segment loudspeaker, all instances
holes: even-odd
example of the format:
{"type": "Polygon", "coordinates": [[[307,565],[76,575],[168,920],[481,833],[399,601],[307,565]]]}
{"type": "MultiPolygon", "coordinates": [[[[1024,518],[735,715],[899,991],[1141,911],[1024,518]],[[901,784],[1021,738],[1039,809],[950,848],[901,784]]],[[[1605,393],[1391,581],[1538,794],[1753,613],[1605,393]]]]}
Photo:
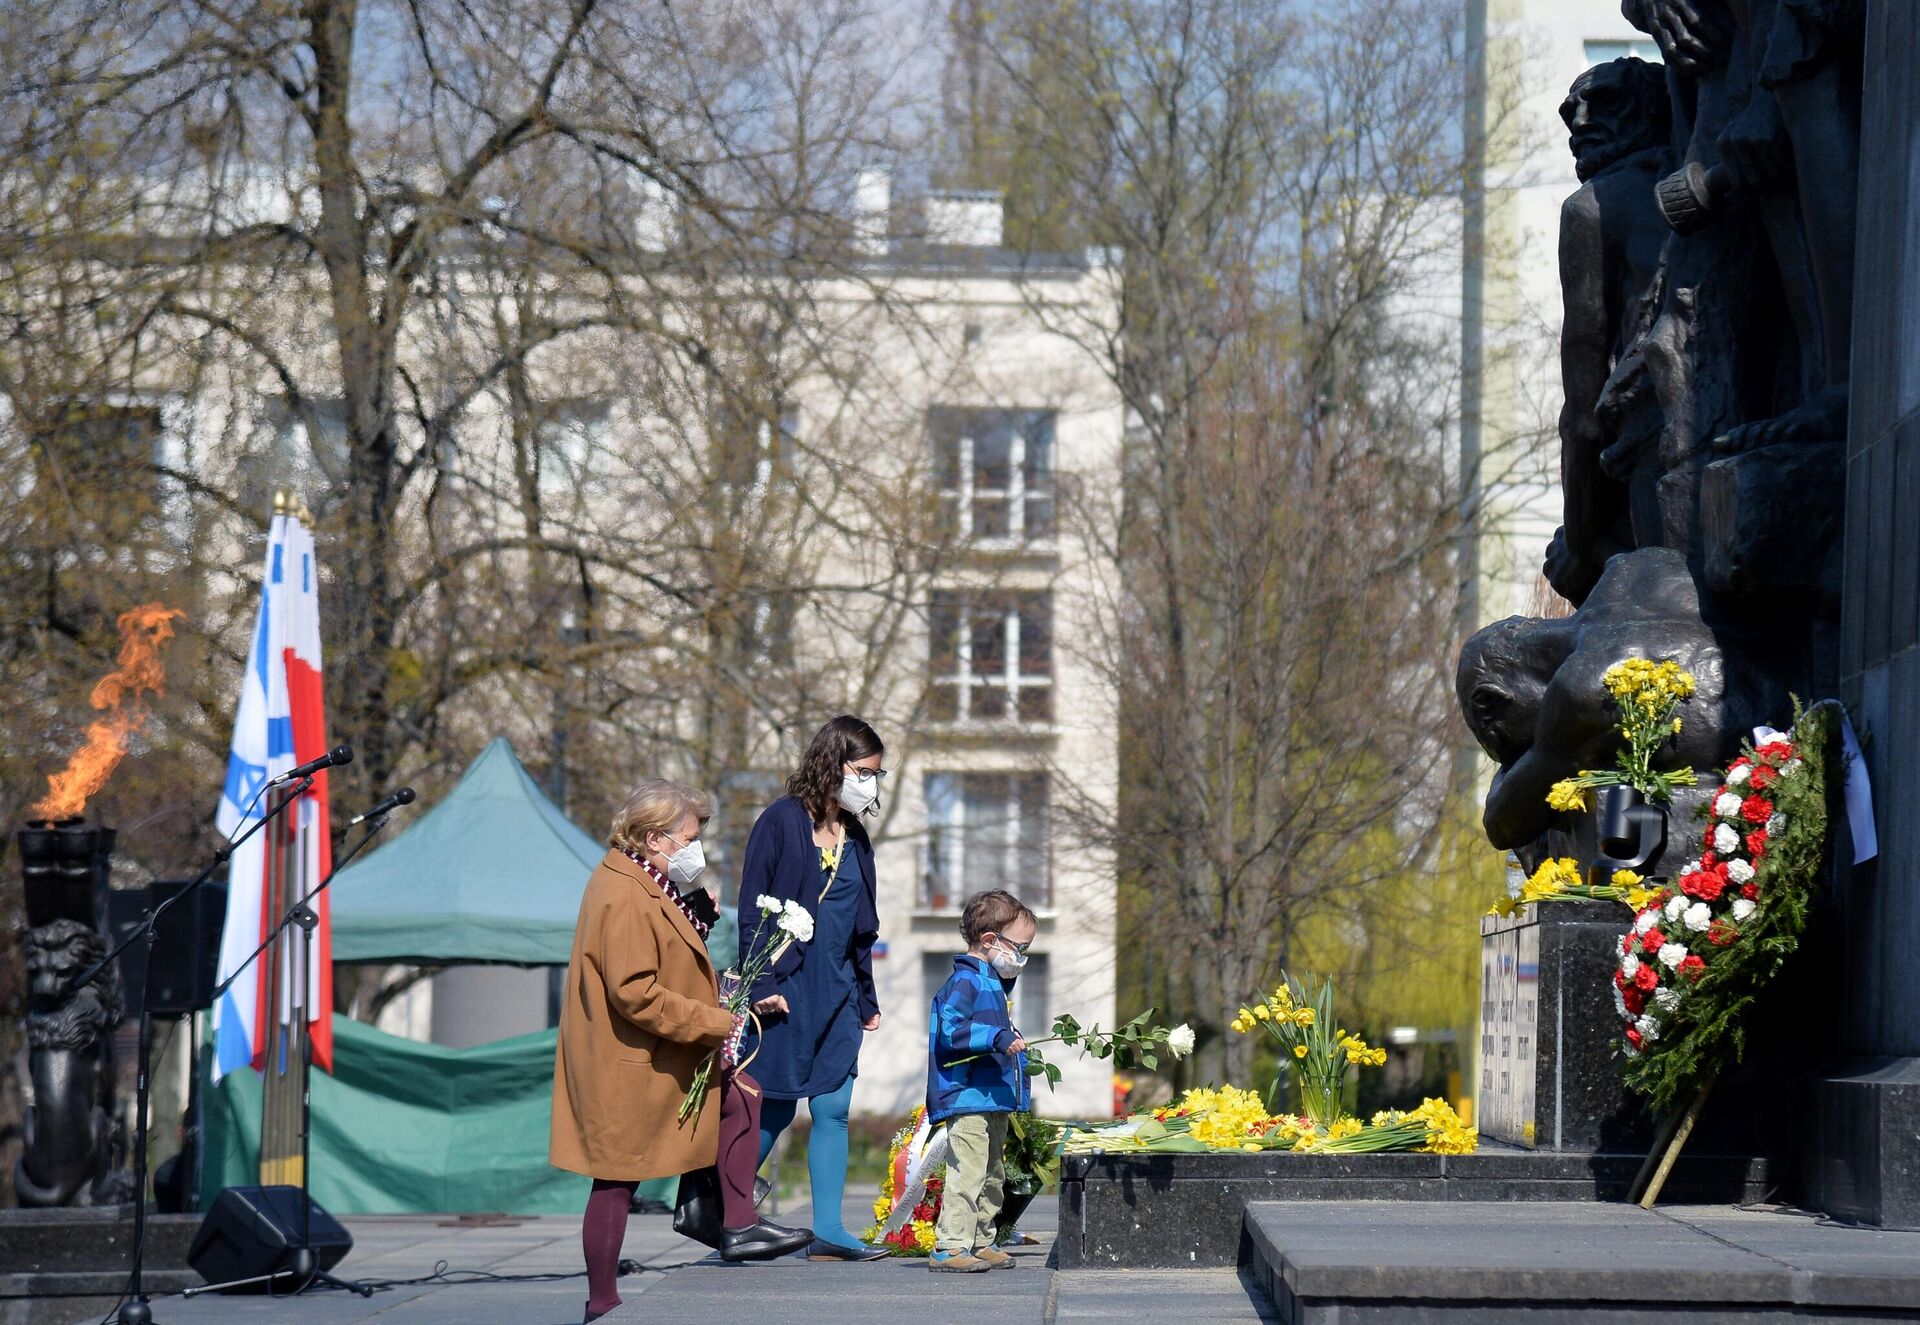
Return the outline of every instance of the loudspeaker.
{"type": "MultiPolygon", "coordinates": [[[[245,1186],[222,1189],[197,1232],[187,1255],[188,1264],[210,1283],[224,1283],[270,1275],[291,1266],[294,1249],[300,1245],[300,1188],[293,1186],[245,1186]]],[[[328,1271],[347,1255],[354,1243],[349,1232],[309,1196],[308,1200],[309,1242],[321,1271],[328,1271]]],[[[284,1280],[250,1284],[232,1291],[287,1291],[291,1286],[284,1280]]]]}
{"type": "MultiPolygon", "coordinates": [[[[152,1014],[157,1017],[184,1015],[210,1007],[217,969],[226,898],[226,885],[208,882],[171,907],[161,916],[156,929],[152,978],[152,1014]]],[[[109,929],[115,944],[137,931],[149,906],[160,906],[181,893],[187,886],[185,881],[159,879],[145,888],[114,890],[108,896],[109,929]]],[[[120,959],[123,994],[129,1017],[138,1017],[145,946],[137,941],[120,959]]]]}

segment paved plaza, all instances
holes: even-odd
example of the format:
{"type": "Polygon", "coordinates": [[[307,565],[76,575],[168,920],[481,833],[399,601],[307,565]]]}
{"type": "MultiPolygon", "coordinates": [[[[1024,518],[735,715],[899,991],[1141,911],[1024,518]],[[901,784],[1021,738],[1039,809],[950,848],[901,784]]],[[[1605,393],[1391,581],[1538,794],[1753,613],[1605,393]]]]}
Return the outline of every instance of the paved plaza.
{"type": "MultiPolygon", "coordinates": [[[[825,1320],[913,1321],[921,1325],[1110,1320],[1122,1316],[1136,1322],[1257,1322],[1270,1319],[1250,1282],[1234,1271],[1054,1271],[1048,1268],[1057,1206],[1054,1198],[1042,1198],[1024,1224],[1040,1245],[1016,1249],[1017,1267],[984,1275],[931,1276],[921,1261],[897,1259],[854,1265],[813,1264],[800,1259],[741,1266],[722,1265],[704,1247],[674,1235],[666,1215],[636,1216],[630,1224],[623,1255],[644,1267],[620,1280],[625,1304],[607,1323],[751,1321],[755,1325],[798,1325],[825,1320]]],[[[344,1219],[355,1238],[354,1251],[337,1267],[339,1274],[388,1283],[368,1299],[340,1291],[315,1291],[293,1300],[248,1296],[163,1297],[153,1301],[158,1325],[362,1325],[574,1325],[586,1297],[577,1218],[523,1218],[477,1224],[433,1216],[358,1217],[344,1219]],[[440,1266],[451,1279],[488,1275],[574,1275],[556,1281],[397,1283],[432,1275],[440,1266]]],[[[782,1211],[780,1221],[804,1224],[810,1213],[805,1205],[782,1211]]],[[[854,1222],[870,1196],[849,1195],[846,1214],[854,1222]]],[[[73,1325],[98,1321],[98,1314],[73,1318],[73,1325]]]]}

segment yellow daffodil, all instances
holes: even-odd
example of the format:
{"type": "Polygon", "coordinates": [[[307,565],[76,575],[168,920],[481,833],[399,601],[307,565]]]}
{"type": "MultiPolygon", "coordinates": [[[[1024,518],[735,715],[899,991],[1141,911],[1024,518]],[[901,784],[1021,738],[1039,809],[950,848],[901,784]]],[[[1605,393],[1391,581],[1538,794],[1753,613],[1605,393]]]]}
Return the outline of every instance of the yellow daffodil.
{"type": "Polygon", "coordinates": [[[1293,1048],[1293,1054],[1298,1059],[1304,1059],[1309,1053],[1308,1047],[1304,1044],[1296,1044],[1293,1048]]]}
{"type": "Polygon", "coordinates": [[[1563,812],[1577,812],[1585,809],[1587,802],[1587,789],[1575,779],[1564,779],[1553,784],[1547,793],[1546,800],[1550,808],[1563,812]]]}

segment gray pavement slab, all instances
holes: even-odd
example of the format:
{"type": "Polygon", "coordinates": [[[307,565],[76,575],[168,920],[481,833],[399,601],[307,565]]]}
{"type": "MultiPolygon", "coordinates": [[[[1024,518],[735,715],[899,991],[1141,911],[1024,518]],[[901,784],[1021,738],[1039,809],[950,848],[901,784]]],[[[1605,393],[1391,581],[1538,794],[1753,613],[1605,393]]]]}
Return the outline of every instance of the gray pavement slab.
{"type": "Polygon", "coordinates": [[[1508,1303],[1561,1304],[1562,1311],[1602,1303],[1767,1309],[1809,1306],[1920,1312],[1920,1234],[1845,1226],[1783,1211],[1714,1207],[1666,1207],[1650,1212],[1628,1205],[1589,1203],[1274,1202],[1249,1204],[1247,1218],[1259,1272],[1285,1314],[1291,1303],[1508,1303]]]}
{"type": "MultiPolygon", "coordinates": [[[[1044,1197],[1022,1223],[1040,1245],[1014,1249],[1017,1267],[982,1275],[932,1275],[918,1259],[898,1258],[863,1264],[815,1264],[798,1257],[767,1264],[725,1266],[705,1248],[674,1235],[667,1215],[633,1217],[622,1253],[650,1268],[621,1278],[622,1305],[607,1323],[748,1321],[760,1325],[854,1319],[911,1321],[916,1325],[982,1325],[983,1321],[1046,1325],[1056,1321],[1211,1322],[1235,1325],[1273,1320],[1250,1281],[1236,1271],[1056,1272],[1049,1267],[1058,1202],[1044,1197]]],[[[156,1297],[153,1310],[160,1325],[268,1322],[278,1325],[569,1325],[580,1320],[585,1294],[577,1218],[526,1218],[476,1226],[436,1216],[345,1218],[356,1244],[336,1272],[370,1282],[416,1279],[436,1273],[561,1274],[569,1278],[540,1282],[394,1284],[366,1299],[340,1291],[314,1291],[293,1299],[258,1296],[156,1297]]],[[[779,1212],[780,1222],[807,1224],[811,1211],[804,1203],[779,1212]]],[[[871,1205],[871,1194],[849,1196],[847,1214],[871,1205]]],[[[97,1313],[60,1318],[76,1324],[100,1319],[97,1313]]]]}

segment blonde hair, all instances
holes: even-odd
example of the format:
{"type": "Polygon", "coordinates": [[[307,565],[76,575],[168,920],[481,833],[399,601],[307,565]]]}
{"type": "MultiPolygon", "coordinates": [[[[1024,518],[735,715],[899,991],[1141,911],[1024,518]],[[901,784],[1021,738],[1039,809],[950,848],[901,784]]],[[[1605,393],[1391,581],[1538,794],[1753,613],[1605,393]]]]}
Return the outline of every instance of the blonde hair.
{"type": "Polygon", "coordinates": [[[612,821],[608,844],[618,850],[645,853],[645,837],[650,833],[674,834],[687,814],[692,813],[702,825],[712,816],[711,802],[705,793],[687,785],[661,778],[647,778],[638,783],[612,821]]]}

